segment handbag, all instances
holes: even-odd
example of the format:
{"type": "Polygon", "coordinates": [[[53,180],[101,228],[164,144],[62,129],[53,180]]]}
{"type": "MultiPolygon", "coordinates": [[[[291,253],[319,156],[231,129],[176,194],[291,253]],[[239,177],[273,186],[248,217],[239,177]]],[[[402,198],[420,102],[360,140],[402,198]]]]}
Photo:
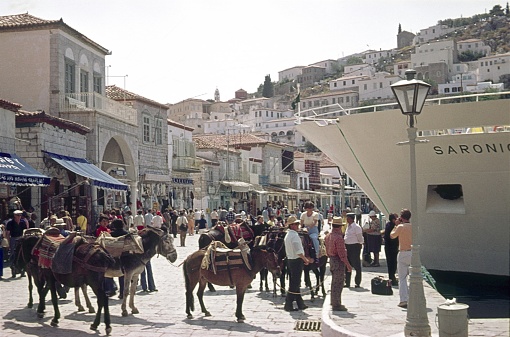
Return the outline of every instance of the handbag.
{"type": "Polygon", "coordinates": [[[387,279],[385,279],[381,276],[377,276],[379,277],[374,277],[371,281],[371,290],[372,294],[381,295],[393,295],[393,292],[391,284],[391,280],[387,279]]]}
{"type": "Polygon", "coordinates": [[[2,238],[1,243],[1,247],[4,248],[9,248],[9,240],[8,242],[7,238],[2,238]]]}

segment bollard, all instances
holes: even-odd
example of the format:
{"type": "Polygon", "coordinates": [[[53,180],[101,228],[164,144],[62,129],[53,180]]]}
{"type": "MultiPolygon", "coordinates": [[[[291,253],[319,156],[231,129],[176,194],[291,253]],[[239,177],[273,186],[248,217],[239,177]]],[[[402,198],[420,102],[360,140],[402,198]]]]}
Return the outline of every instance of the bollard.
{"type": "Polygon", "coordinates": [[[469,307],[468,305],[459,303],[454,303],[452,304],[442,304],[438,306],[437,315],[438,319],[438,323],[439,337],[468,337],[468,315],[467,311],[469,307]]]}

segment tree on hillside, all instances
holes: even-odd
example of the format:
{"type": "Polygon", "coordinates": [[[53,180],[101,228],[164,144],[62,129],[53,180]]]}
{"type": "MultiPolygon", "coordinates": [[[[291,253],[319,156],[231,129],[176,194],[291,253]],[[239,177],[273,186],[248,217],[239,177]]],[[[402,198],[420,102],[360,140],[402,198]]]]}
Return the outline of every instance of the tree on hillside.
{"type": "Polygon", "coordinates": [[[347,65],[349,65],[362,64],[363,62],[363,60],[359,57],[355,57],[353,56],[349,58],[346,62],[347,65]]]}
{"type": "Polygon", "coordinates": [[[490,15],[493,16],[504,16],[505,14],[503,8],[499,5],[495,5],[489,12],[490,15]]]}
{"type": "Polygon", "coordinates": [[[401,25],[399,22],[398,30],[398,34],[400,34],[402,31],[401,25]]]}
{"type": "Polygon", "coordinates": [[[270,75],[266,75],[265,78],[264,84],[263,85],[262,96],[268,98],[270,98],[274,96],[274,85],[271,81],[270,75]]]}
{"type": "Polygon", "coordinates": [[[306,141],[306,143],[304,145],[307,153],[313,153],[320,152],[320,151],[314,144],[309,141],[306,141]]]}

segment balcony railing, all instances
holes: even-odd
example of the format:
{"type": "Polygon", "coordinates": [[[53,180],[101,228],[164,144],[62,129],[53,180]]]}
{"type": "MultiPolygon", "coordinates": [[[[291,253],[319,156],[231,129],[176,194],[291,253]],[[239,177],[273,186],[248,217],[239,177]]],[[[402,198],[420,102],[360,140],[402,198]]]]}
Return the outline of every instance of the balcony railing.
{"type": "Polygon", "coordinates": [[[96,111],[100,113],[119,120],[136,126],[138,125],[137,110],[111,99],[94,92],[95,93],[68,93],[60,95],[59,100],[59,107],[61,112],[86,111],[96,111]]]}
{"type": "Polygon", "coordinates": [[[196,158],[190,157],[175,157],[173,158],[172,159],[172,170],[177,171],[191,173],[200,171],[202,161],[196,158]]]}
{"type": "Polygon", "coordinates": [[[259,176],[259,184],[263,186],[266,186],[270,184],[282,185],[289,186],[290,184],[290,177],[289,175],[279,174],[281,175],[273,176],[259,176]]]}

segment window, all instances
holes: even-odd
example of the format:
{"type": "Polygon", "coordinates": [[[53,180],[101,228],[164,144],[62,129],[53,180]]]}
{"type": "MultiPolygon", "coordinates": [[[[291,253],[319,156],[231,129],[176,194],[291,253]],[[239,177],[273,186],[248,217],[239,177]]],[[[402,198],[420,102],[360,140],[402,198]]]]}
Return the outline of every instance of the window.
{"type": "Polygon", "coordinates": [[[80,92],[84,93],[89,91],[88,88],[89,76],[88,72],[82,71],[80,71],[80,92]]]}
{"type": "Polygon", "coordinates": [[[383,88],[383,84],[381,81],[379,84],[379,88],[383,89],[381,88],[383,88]]]}
{"type": "Polygon", "coordinates": [[[334,82],[333,86],[334,84],[334,87],[337,87],[337,82],[334,82]]]}
{"type": "Polygon", "coordinates": [[[148,116],[143,116],[143,141],[146,142],[150,142],[150,117],[148,116]]]}
{"type": "Polygon", "coordinates": [[[350,97],[348,96],[346,96],[346,103],[349,103],[350,99],[350,97]]]}
{"type": "Polygon", "coordinates": [[[162,140],[162,124],[163,124],[161,119],[155,119],[155,144],[158,145],[162,145],[163,141],[162,140]]]}
{"type": "Polygon", "coordinates": [[[75,63],[70,60],[66,60],[65,63],[65,93],[74,93],[76,92],[75,87],[75,63]]]}
{"type": "Polygon", "coordinates": [[[102,78],[100,74],[94,74],[93,83],[93,91],[97,93],[102,94],[102,78]]]}
{"type": "Polygon", "coordinates": [[[339,104],[344,103],[344,101],[343,97],[339,97],[338,100],[339,104]]]}
{"type": "Polygon", "coordinates": [[[449,93],[450,91],[450,89],[449,88],[445,88],[444,91],[445,93],[449,93]]]}
{"type": "Polygon", "coordinates": [[[332,98],[332,104],[335,104],[336,102],[336,98],[332,98]]]}
{"type": "Polygon", "coordinates": [[[353,78],[352,83],[353,84],[355,84],[355,80],[353,78]]]}
{"type": "Polygon", "coordinates": [[[271,117],[273,117],[273,111],[271,111],[271,117]]]}
{"type": "Polygon", "coordinates": [[[364,84],[364,89],[366,92],[367,88],[367,84],[364,84]]]}

